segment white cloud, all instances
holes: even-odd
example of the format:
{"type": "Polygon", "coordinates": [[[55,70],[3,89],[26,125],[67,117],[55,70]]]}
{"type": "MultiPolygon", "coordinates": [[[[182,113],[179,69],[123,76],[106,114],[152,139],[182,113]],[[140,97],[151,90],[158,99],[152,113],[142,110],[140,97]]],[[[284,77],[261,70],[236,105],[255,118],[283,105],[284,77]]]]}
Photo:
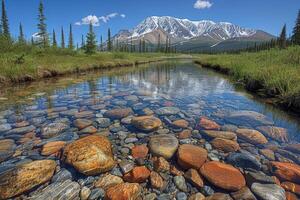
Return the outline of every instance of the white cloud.
{"type": "Polygon", "coordinates": [[[194,8],[199,9],[204,9],[209,8],[214,4],[212,3],[208,0],[197,0],[194,5],[194,8]]]}
{"type": "Polygon", "coordinates": [[[123,17],[121,18],[125,18],[126,16],[125,14],[121,14],[114,12],[116,13],[111,13],[105,16],[101,16],[99,17],[94,15],[90,15],[81,19],[81,21],[77,22],[75,22],[75,25],[79,25],[77,26],[84,25],[89,25],[91,22],[93,26],[100,26],[100,22],[107,23],[113,18],[117,17],[118,16],[123,17]]]}

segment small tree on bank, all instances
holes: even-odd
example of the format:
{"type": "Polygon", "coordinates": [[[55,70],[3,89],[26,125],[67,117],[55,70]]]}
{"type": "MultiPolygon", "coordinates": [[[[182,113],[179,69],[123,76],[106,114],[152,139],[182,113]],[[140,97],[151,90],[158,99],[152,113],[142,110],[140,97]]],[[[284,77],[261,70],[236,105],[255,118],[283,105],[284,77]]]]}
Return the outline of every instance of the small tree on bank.
{"type": "Polygon", "coordinates": [[[2,0],[2,7],[1,12],[2,10],[1,14],[2,12],[1,19],[1,23],[0,21],[2,29],[1,30],[1,35],[2,33],[4,37],[8,40],[12,39],[11,38],[9,28],[9,24],[6,10],[5,5],[5,4],[4,0],[2,0]]]}
{"type": "Polygon", "coordinates": [[[97,46],[96,36],[93,30],[93,26],[92,23],[90,23],[89,28],[89,32],[86,37],[86,41],[85,52],[87,54],[94,54],[96,52],[97,46]]]}
{"type": "Polygon", "coordinates": [[[69,37],[68,48],[71,50],[75,49],[74,48],[73,39],[72,26],[70,23],[69,33],[69,37]]]}
{"type": "Polygon", "coordinates": [[[52,47],[57,48],[57,43],[55,30],[53,28],[52,39],[52,47]]]}
{"type": "Polygon", "coordinates": [[[25,42],[25,37],[24,36],[22,24],[20,22],[19,29],[19,33],[18,42],[21,44],[25,44],[26,40],[25,42]]]}
{"type": "Polygon", "coordinates": [[[38,11],[39,10],[38,18],[39,22],[37,26],[38,26],[38,35],[41,39],[41,41],[39,42],[44,48],[49,46],[49,39],[47,31],[47,26],[45,22],[46,20],[46,18],[44,14],[44,6],[42,1],[40,1],[39,7],[38,11]]]}
{"type": "Polygon", "coordinates": [[[297,17],[295,26],[293,30],[292,40],[293,44],[300,45],[300,11],[299,9],[298,15],[297,17]]]}
{"type": "Polygon", "coordinates": [[[65,43],[64,30],[62,26],[61,31],[61,48],[64,49],[65,47],[65,43]]]}
{"type": "Polygon", "coordinates": [[[280,36],[278,40],[279,48],[281,49],[285,49],[287,45],[287,41],[286,30],[286,24],[285,24],[282,29],[280,36]]]}
{"type": "Polygon", "coordinates": [[[111,34],[110,27],[108,30],[108,35],[107,48],[108,51],[112,51],[112,47],[111,34]]]}

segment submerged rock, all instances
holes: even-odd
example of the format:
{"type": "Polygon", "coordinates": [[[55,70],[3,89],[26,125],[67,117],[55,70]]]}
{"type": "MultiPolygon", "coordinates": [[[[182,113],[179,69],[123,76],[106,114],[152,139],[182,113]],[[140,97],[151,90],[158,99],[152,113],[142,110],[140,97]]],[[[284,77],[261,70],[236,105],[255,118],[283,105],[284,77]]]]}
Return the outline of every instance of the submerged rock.
{"type": "Polygon", "coordinates": [[[41,133],[42,137],[48,139],[46,138],[51,138],[57,136],[61,133],[65,131],[65,130],[69,128],[70,127],[66,124],[62,123],[52,123],[47,125],[43,127],[42,126],[41,133]]]}
{"type": "Polygon", "coordinates": [[[175,115],[179,113],[180,111],[180,109],[176,107],[162,107],[158,109],[154,112],[158,115],[175,115]]]}
{"type": "Polygon", "coordinates": [[[261,164],[254,156],[249,153],[231,153],[226,159],[228,163],[229,163],[237,167],[246,168],[250,168],[258,170],[260,170],[261,166],[261,164]]]}
{"type": "Polygon", "coordinates": [[[106,117],[112,119],[120,119],[124,118],[128,116],[132,113],[132,109],[130,108],[122,108],[120,109],[115,109],[107,111],[104,113],[104,117],[106,117]]]}
{"type": "Polygon", "coordinates": [[[209,118],[201,117],[198,125],[198,128],[206,130],[220,130],[221,127],[217,123],[213,121],[208,119],[209,118]]]}
{"type": "Polygon", "coordinates": [[[239,144],[236,141],[230,140],[219,138],[215,138],[211,143],[214,148],[224,152],[226,153],[238,151],[240,148],[239,144]]]}
{"type": "Polygon", "coordinates": [[[267,184],[253,183],[251,187],[251,189],[254,193],[256,195],[262,200],[286,200],[286,198],[284,189],[279,186],[275,184],[267,184]]]}
{"type": "Polygon", "coordinates": [[[140,117],[134,117],[131,121],[132,125],[136,128],[141,131],[150,132],[155,130],[159,128],[162,124],[161,120],[155,117],[151,116],[142,116],[140,117]]]}
{"type": "Polygon", "coordinates": [[[271,162],[271,166],[270,167],[272,172],[279,178],[283,180],[289,181],[297,183],[300,183],[300,166],[296,164],[290,163],[275,162],[271,162]]]}
{"type": "Polygon", "coordinates": [[[102,189],[107,190],[109,188],[119,184],[123,183],[123,179],[117,176],[109,174],[107,174],[103,176],[98,179],[94,184],[95,187],[100,188],[104,188],[102,189]]]}
{"type": "Polygon", "coordinates": [[[16,146],[14,140],[8,139],[3,139],[5,140],[0,140],[0,163],[4,161],[9,158],[14,154],[16,146]]]}
{"type": "Polygon", "coordinates": [[[237,136],[242,139],[250,143],[255,145],[262,144],[266,144],[268,141],[264,135],[258,131],[250,129],[237,129],[236,132],[237,136]]]}
{"type": "Polygon", "coordinates": [[[236,134],[232,132],[224,131],[222,131],[204,130],[200,132],[202,133],[210,138],[219,138],[231,140],[236,140],[237,138],[236,134]]]}
{"type": "Polygon", "coordinates": [[[257,129],[262,132],[262,133],[268,137],[269,137],[280,142],[288,142],[288,134],[287,129],[273,126],[261,126],[257,127],[257,129]]]}
{"type": "Polygon", "coordinates": [[[183,144],[185,145],[181,145],[178,150],[177,155],[178,160],[177,161],[180,166],[184,169],[188,169],[193,168],[198,170],[205,162],[207,158],[207,151],[204,149],[200,147],[193,145],[187,144],[183,144]]]}
{"type": "Polygon", "coordinates": [[[274,123],[274,122],[264,115],[260,113],[252,111],[247,111],[243,110],[245,111],[235,111],[230,113],[225,117],[225,121],[229,123],[234,124],[239,126],[254,127],[266,125],[273,125],[274,123]]]}
{"type": "Polygon", "coordinates": [[[163,158],[169,159],[173,156],[176,151],[178,147],[179,143],[176,137],[172,135],[160,134],[162,135],[155,135],[150,138],[149,145],[150,151],[153,155],[160,156],[165,157],[163,158]]]}
{"type": "Polygon", "coordinates": [[[137,197],[140,197],[142,189],[140,185],[137,183],[122,183],[109,188],[106,192],[105,200],[135,200],[139,198],[137,197]]]}

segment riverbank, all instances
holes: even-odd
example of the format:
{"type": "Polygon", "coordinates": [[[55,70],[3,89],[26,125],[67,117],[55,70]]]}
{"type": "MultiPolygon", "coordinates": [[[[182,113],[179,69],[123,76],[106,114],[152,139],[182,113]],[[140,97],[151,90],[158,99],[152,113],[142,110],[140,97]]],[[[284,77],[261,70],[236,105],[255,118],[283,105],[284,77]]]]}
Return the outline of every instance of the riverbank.
{"type": "Polygon", "coordinates": [[[11,84],[35,81],[47,78],[65,75],[75,73],[79,73],[92,70],[100,69],[104,69],[116,67],[122,67],[161,61],[168,58],[178,57],[178,55],[165,54],[161,53],[141,53],[99,52],[93,55],[86,55],[82,53],[59,50],[55,51],[46,51],[48,52],[39,51],[28,54],[5,53],[0,55],[0,84],[11,84]]]}
{"type": "Polygon", "coordinates": [[[270,99],[270,103],[282,106],[286,109],[299,113],[300,111],[300,46],[296,47],[291,47],[285,50],[273,49],[269,51],[263,51],[256,53],[227,54],[215,55],[204,55],[196,56],[195,63],[207,68],[211,68],[222,73],[227,74],[232,77],[236,81],[244,85],[246,89],[259,95],[270,99]]]}

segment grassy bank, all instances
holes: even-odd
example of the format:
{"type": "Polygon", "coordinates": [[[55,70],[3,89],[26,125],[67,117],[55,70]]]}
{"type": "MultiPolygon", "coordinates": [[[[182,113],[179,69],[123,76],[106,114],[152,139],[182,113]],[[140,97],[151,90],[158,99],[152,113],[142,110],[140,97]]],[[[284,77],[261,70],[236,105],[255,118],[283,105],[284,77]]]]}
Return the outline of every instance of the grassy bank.
{"type": "Polygon", "coordinates": [[[0,53],[0,83],[14,83],[28,81],[38,80],[38,79],[79,72],[95,69],[126,66],[131,66],[135,64],[145,63],[164,59],[168,57],[172,57],[175,55],[169,55],[157,53],[151,53],[145,54],[139,53],[99,52],[93,55],[86,55],[80,52],[73,52],[66,50],[46,50],[32,50],[29,52],[25,52],[27,51],[0,53]]]}
{"type": "Polygon", "coordinates": [[[263,51],[256,53],[227,54],[215,55],[204,55],[196,56],[196,63],[200,64],[204,67],[208,67],[230,75],[237,81],[243,83],[248,90],[264,95],[268,97],[274,98],[274,103],[293,109],[298,112],[300,111],[300,46],[296,47],[291,47],[285,50],[273,49],[269,51],[263,51]]]}

